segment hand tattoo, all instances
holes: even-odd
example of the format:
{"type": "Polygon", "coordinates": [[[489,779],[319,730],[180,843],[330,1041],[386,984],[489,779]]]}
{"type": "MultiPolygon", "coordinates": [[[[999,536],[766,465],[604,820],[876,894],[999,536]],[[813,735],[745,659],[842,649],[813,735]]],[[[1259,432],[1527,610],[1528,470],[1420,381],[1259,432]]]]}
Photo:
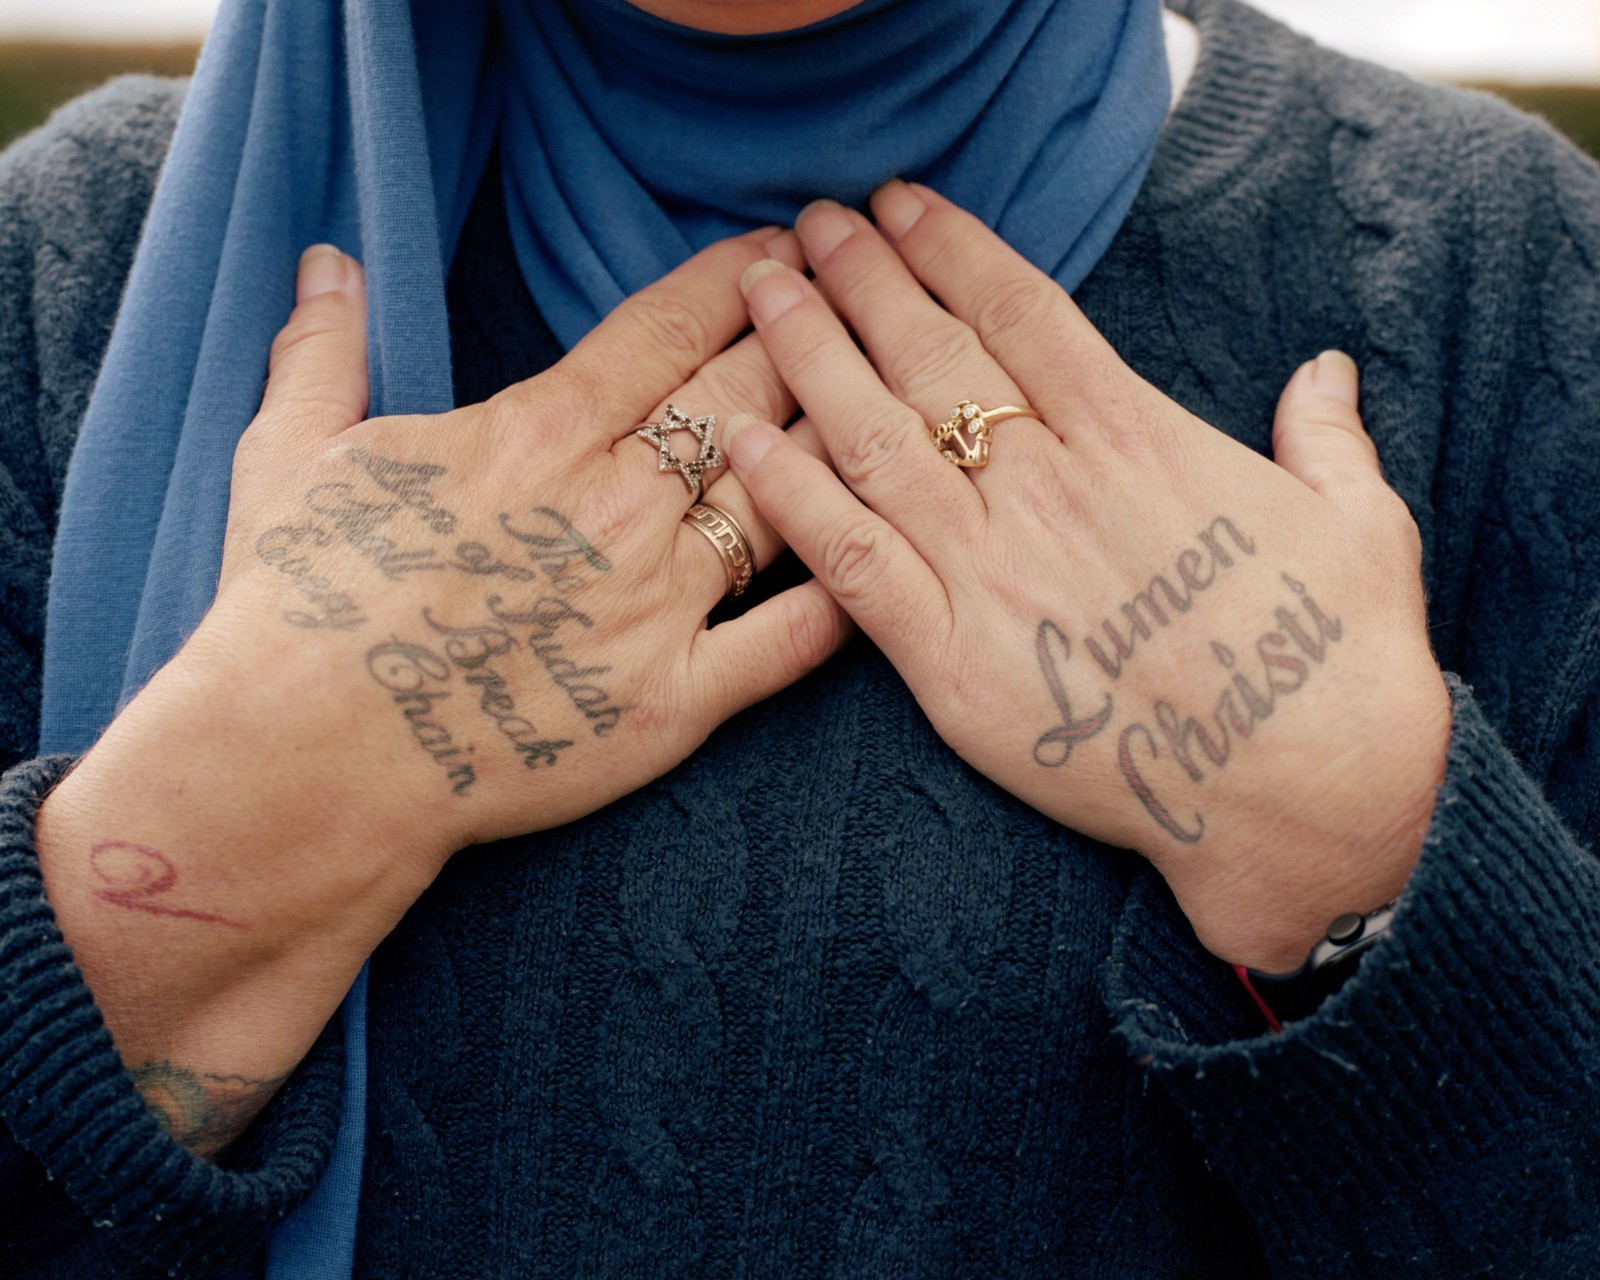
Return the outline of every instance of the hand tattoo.
{"type": "Polygon", "coordinates": [[[334,539],[318,525],[280,525],[268,530],[257,539],[255,549],[258,560],[288,577],[295,589],[316,611],[286,610],[281,616],[291,624],[308,629],[321,628],[351,629],[365,622],[359,606],[349,594],[336,589],[330,578],[318,571],[302,545],[325,549],[334,539]]]}
{"type": "MultiPolygon", "coordinates": [[[[1281,698],[1299,691],[1345,633],[1341,621],[1328,615],[1299,581],[1284,573],[1281,579],[1296,598],[1273,612],[1273,626],[1256,637],[1248,652],[1254,655],[1255,673],[1242,668],[1240,656],[1222,640],[1211,640],[1211,653],[1227,677],[1210,713],[1186,714],[1171,698],[1156,699],[1147,718],[1126,723],[1117,738],[1117,763],[1124,781],[1154,822],[1171,837],[1187,845],[1199,842],[1205,831],[1205,818],[1197,811],[1188,822],[1178,820],[1147,775],[1150,766],[1170,758],[1190,784],[1199,785],[1229,762],[1237,746],[1277,709],[1281,698]]],[[[1147,642],[1191,609],[1195,596],[1215,585],[1220,572],[1235,566],[1233,551],[1254,557],[1257,545],[1226,517],[1218,517],[1197,537],[1207,556],[1192,548],[1181,551],[1174,570],[1182,591],[1165,575],[1155,575],[1148,588],[1120,607],[1126,633],[1108,619],[1100,628],[1112,645],[1109,653],[1093,634],[1085,638],[1084,648],[1109,679],[1119,679],[1139,640],[1147,642]]],[[[1033,759],[1043,767],[1055,769],[1066,765],[1079,745],[1101,733],[1111,723],[1114,702],[1109,692],[1098,712],[1080,719],[1073,714],[1065,675],[1072,645],[1060,628],[1048,619],[1039,624],[1036,639],[1037,663],[1061,722],[1036,740],[1033,759]]]]}
{"type": "Polygon", "coordinates": [[[1156,630],[1170,626],[1171,614],[1188,613],[1195,596],[1212,587],[1220,570],[1234,567],[1235,562],[1219,538],[1219,531],[1227,531],[1238,551],[1253,557],[1257,544],[1243,535],[1228,517],[1219,516],[1196,538],[1210,555],[1210,562],[1191,547],[1179,553],[1175,573],[1185,588],[1180,592],[1165,575],[1155,575],[1148,587],[1119,608],[1128,626],[1125,636],[1113,619],[1104,620],[1101,627],[1112,648],[1109,654],[1092,634],[1084,639],[1086,650],[1112,680],[1119,678],[1138,641],[1152,641],[1156,630]]]}

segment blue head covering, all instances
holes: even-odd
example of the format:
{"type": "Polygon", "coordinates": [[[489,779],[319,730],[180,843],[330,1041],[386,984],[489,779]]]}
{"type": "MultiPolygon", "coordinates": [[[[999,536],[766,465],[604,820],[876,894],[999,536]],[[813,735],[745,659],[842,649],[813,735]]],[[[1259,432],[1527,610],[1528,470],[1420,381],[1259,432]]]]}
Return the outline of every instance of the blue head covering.
{"type": "MultiPolygon", "coordinates": [[[[491,148],[498,140],[514,247],[531,292],[559,339],[569,347],[620,301],[716,238],[767,223],[788,223],[805,201],[822,194],[855,204],[894,174],[925,180],[979,214],[1068,289],[1086,277],[1122,222],[1147,167],[1169,95],[1157,0],[865,0],[834,18],[790,33],[736,38],[691,31],[651,17],[618,0],[239,0],[226,0],[196,69],[68,475],[48,601],[41,750],[80,752],[193,630],[216,591],[235,443],[258,406],[270,342],[292,308],[296,258],[306,244],[330,240],[365,263],[372,414],[433,413],[453,407],[444,277],[491,148]]],[[[363,1147],[364,987],[360,980],[343,1010],[348,1049],[345,1119],[329,1176],[273,1242],[272,1277],[349,1276],[363,1147]]]]}

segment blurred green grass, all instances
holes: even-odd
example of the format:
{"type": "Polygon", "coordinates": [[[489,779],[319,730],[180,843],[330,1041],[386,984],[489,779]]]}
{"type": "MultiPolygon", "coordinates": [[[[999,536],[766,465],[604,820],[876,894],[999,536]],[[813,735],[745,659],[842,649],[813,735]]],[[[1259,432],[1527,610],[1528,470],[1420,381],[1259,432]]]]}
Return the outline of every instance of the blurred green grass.
{"type": "Polygon", "coordinates": [[[134,72],[146,72],[164,75],[187,75],[193,70],[198,50],[197,44],[88,44],[0,41],[0,147],[45,121],[53,108],[114,76],[134,72]]]}
{"type": "MultiPolygon", "coordinates": [[[[181,76],[192,71],[198,47],[194,44],[112,45],[0,41],[0,147],[42,122],[57,105],[115,75],[137,71],[181,76]]],[[[1600,87],[1570,86],[1481,85],[1474,86],[1495,92],[1528,111],[1540,115],[1600,159],[1600,87]]]]}
{"type": "Polygon", "coordinates": [[[1593,156],[1600,160],[1600,86],[1526,85],[1511,85],[1484,83],[1472,86],[1497,94],[1528,112],[1542,117],[1593,156]]]}

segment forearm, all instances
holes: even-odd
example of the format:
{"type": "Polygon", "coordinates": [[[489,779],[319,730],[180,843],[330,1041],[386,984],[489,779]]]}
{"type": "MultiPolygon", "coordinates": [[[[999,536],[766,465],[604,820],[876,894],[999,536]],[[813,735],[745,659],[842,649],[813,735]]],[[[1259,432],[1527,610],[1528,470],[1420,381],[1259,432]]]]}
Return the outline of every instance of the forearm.
{"type": "Polygon", "coordinates": [[[36,828],[40,867],[52,908],[126,1065],[147,1101],[177,1139],[207,1158],[237,1138],[311,1046],[371,952],[431,880],[442,860],[397,798],[350,795],[338,765],[360,746],[329,739],[340,693],[277,688],[273,663],[256,664],[248,674],[196,661],[160,674],[43,803],[36,828]]]}
{"type": "Polygon", "coordinates": [[[1453,1276],[1492,1271],[1523,1275],[1590,1274],[1600,1252],[1596,1230],[1596,1081],[1579,1050],[1600,1032],[1600,881],[1593,854],[1565,824],[1486,722],[1469,691],[1456,686],[1448,769],[1420,861],[1390,935],[1370,952],[1346,987],[1280,1036],[1268,1036],[1225,966],[1204,956],[1170,898],[1149,881],[1134,894],[1120,925],[1106,988],[1119,1034],[1181,1108],[1212,1166],[1250,1211],[1278,1275],[1321,1274],[1362,1259],[1368,1273],[1453,1276]]]}

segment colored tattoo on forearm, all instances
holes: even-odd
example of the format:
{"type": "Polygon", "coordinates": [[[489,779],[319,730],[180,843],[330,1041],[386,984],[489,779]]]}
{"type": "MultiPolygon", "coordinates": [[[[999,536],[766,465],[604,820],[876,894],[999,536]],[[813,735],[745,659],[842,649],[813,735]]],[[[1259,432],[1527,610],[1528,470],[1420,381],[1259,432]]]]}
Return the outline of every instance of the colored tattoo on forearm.
{"type": "Polygon", "coordinates": [[[136,1087],[160,1123],[175,1140],[206,1159],[214,1156],[238,1139],[289,1076],[262,1078],[236,1074],[195,1072],[166,1061],[149,1061],[128,1068],[136,1087]]]}
{"type": "Polygon", "coordinates": [[[168,857],[155,848],[132,841],[114,840],[97,843],[91,849],[89,863],[90,872],[99,883],[93,891],[96,898],[111,905],[150,915],[216,925],[242,931],[249,929],[248,924],[218,914],[176,904],[169,896],[179,883],[179,870],[168,857]]]}

